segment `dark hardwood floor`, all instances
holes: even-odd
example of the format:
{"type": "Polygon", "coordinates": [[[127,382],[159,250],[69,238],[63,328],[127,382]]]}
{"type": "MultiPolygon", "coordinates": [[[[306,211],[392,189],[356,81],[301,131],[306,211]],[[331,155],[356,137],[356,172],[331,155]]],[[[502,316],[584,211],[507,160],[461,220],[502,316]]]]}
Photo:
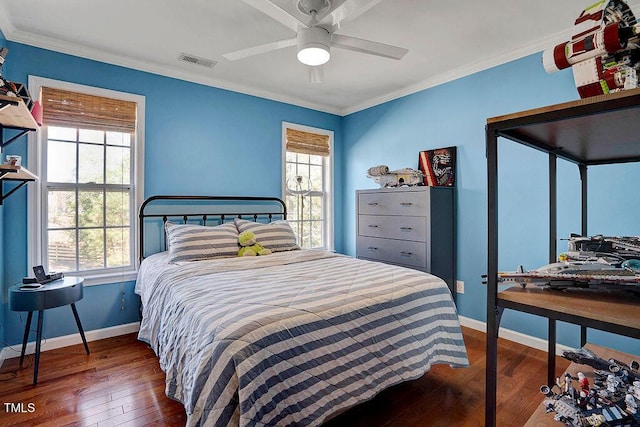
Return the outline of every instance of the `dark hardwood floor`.
{"type": "MultiPolygon", "coordinates": [[[[0,426],[73,425],[92,426],[141,425],[184,425],[186,417],[182,405],[166,397],[164,393],[164,375],[153,352],[144,343],[137,341],[135,333],[89,343],[91,354],[86,356],[83,346],[79,345],[43,352],[40,361],[38,384],[33,387],[33,356],[29,356],[21,370],[18,365],[18,358],[6,361],[0,371],[0,426]]],[[[393,387],[379,394],[375,399],[357,406],[326,423],[327,427],[358,426],[479,426],[484,425],[485,334],[463,327],[464,336],[471,366],[463,369],[453,369],[447,366],[434,366],[431,371],[420,379],[393,387]]],[[[538,389],[546,377],[546,353],[507,341],[500,340],[499,365],[498,426],[522,426],[543,399],[538,389]]],[[[558,371],[564,370],[569,364],[565,359],[557,358],[558,371]]]]}

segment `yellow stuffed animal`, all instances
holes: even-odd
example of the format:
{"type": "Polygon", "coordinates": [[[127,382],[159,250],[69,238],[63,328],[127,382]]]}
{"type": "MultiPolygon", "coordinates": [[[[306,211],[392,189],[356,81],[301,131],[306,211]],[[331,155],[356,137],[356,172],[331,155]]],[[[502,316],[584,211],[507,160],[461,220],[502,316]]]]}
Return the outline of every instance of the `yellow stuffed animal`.
{"type": "Polygon", "coordinates": [[[241,247],[238,253],[238,256],[248,256],[267,255],[272,253],[270,249],[265,248],[260,244],[256,242],[256,239],[254,233],[250,231],[244,231],[239,234],[238,239],[239,243],[241,247]]]}

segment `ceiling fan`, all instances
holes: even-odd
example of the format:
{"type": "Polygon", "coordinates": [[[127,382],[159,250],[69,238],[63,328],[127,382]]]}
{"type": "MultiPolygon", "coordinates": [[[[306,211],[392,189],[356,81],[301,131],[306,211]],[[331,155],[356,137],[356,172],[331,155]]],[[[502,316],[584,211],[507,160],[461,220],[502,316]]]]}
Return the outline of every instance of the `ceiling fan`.
{"type": "Polygon", "coordinates": [[[345,49],[398,60],[402,58],[408,51],[407,49],[376,42],[334,33],[341,28],[341,24],[354,19],[380,2],[382,0],[242,0],[248,4],[295,31],[297,35],[293,38],[271,42],[252,47],[223,54],[222,56],[228,60],[233,61],[268,52],[296,45],[298,50],[297,56],[299,61],[309,67],[310,82],[321,82],[323,78],[323,64],[329,61],[332,47],[345,49]]]}

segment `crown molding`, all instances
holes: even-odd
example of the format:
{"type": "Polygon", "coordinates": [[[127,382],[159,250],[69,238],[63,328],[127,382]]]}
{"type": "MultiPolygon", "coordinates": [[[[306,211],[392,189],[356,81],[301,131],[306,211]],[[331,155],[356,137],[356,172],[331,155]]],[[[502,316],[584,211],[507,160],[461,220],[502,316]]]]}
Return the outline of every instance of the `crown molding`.
{"type": "Polygon", "coordinates": [[[407,86],[399,90],[380,97],[374,98],[353,106],[341,109],[340,115],[345,116],[360,111],[409,95],[464,77],[513,61],[532,54],[540,52],[565,40],[570,40],[573,29],[571,28],[536,41],[530,44],[478,62],[454,69],[447,73],[443,73],[422,81],[413,85],[407,86]]]}
{"type": "Polygon", "coordinates": [[[133,69],[141,71],[191,82],[276,101],[311,109],[322,112],[339,115],[341,109],[333,107],[310,102],[245,85],[237,84],[214,78],[210,78],[183,70],[178,70],[162,65],[118,55],[98,49],[67,42],[52,38],[40,36],[27,32],[15,30],[4,33],[7,40],[70,55],[133,69]]]}
{"type": "Polygon", "coordinates": [[[15,29],[2,3],[0,1],[0,27],[7,40],[53,51],[155,74],[227,90],[336,115],[345,116],[464,77],[504,64],[541,51],[571,37],[573,29],[571,28],[536,41],[528,45],[438,75],[379,97],[372,98],[357,104],[343,108],[310,102],[249,86],[218,79],[205,77],[185,70],[178,70],[162,65],[134,59],[104,51],[30,33],[15,29]]]}
{"type": "Polygon", "coordinates": [[[12,22],[9,14],[3,2],[0,2],[0,30],[8,40],[8,34],[15,32],[15,27],[12,22]]]}

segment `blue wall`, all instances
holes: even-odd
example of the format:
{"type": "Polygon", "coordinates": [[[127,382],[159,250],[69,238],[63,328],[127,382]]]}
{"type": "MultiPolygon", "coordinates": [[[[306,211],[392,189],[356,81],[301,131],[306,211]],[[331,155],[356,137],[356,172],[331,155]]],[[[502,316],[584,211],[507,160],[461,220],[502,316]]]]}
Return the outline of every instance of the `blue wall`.
{"type": "MultiPolygon", "coordinates": [[[[465,282],[465,293],[458,296],[458,308],[461,315],[482,321],[486,320],[486,287],[480,283],[487,266],[487,206],[485,140],[486,118],[578,99],[570,69],[550,76],[545,73],[537,54],[352,114],[344,118],[343,127],[344,188],[343,245],[347,254],[355,255],[355,189],[376,188],[376,184],[365,176],[370,166],[385,164],[394,169],[405,167],[417,168],[418,151],[457,145],[457,277],[465,282]]],[[[514,270],[520,263],[531,270],[548,262],[548,156],[510,141],[501,140],[499,144],[499,270],[514,270]]],[[[639,234],[637,214],[640,210],[640,197],[629,197],[629,185],[640,180],[640,166],[635,164],[590,168],[589,183],[589,230],[592,234],[635,235],[639,234]],[[609,206],[623,206],[612,212],[609,206]]],[[[571,232],[580,233],[580,185],[577,167],[562,160],[558,167],[559,193],[559,214],[558,235],[568,237],[571,232]]],[[[547,327],[544,319],[506,310],[501,326],[527,334],[546,339],[547,327]]],[[[590,331],[589,340],[611,346],[637,353],[637,341],[590,331]]],[[[572,325],[560,325],[558,332],[559,343],[579,347],[579,329],[572,325]]],[[[559,242],[559,251],[567,250],[566,242],[559,242]]]]}
{"type": "MultiPolygon", "coordinates": [[[[5,326],[6,322],[5,317],[5,313],[7,310],[7,299],[4,282],[4,262],[0,262],[0,352],[3,349],[6,338],[6,330],[5,326]]],[[[0,206],[0,260],[4,260],[4,240],[3,236],[4,210],[3,206],[0,206]]],[[[0,48],[6,46],[6,38],[0,29],[0,48]]],[[[7,77],[5,73],[3,71],[3,76],[7,77]]]]}
{"type": "MultiPolygon", "coordinates": [[[[145,177],[145,195],[170,194],[246,195],[281,195],[281,126],[284,121],[333,130],[335,145],[341,146],[341,117],[291,105],[115,66],[10,42],[11,76],[14,81],[27,82],[28,74],[142,95],[146,96],[145,177]]],[[[84,327],[89,330],[137,321],[138,298],[133,292],[133,282],[85,287],[85,297],[77,305],[84,327]],[[124,311],[120,305],[123,291],[125,298],[124,311]]],[[[10,284],[18,282],[28,272],[26,239],[27,192],[21,189],[7,200],[4,207],[4,282],[10,284]]],[[[69,308],[62,307],[45,313],[44,335],[49,338],[77,332],[69,308]]],[[[8,312],[6,316],[6,341],[13,344],[21,341],[24,322],[16,313],[8,312]]],[[[26,143],[13,143],[9,148],[26,159],[26,143]]],[[[341,190],[337,185],[336,201],[342,201],[341,190]]],[[[341,170],[341,159],[337,155],[335,168],[341,170]]],[[[335,232],[340,236],[340,227],[335,232]]]]}
{"type": "MultiPolygon", "coordinates": [[[[487,117],[578,99],[570,70],[549,76],[543,70],[537,54],[352,114],[343,118],[303,108],[61,54],[10,42],[11,80],[26,81],[29,74],[144,95],[146,104],[145,194],[218,194],[269,195],[280,194],[281,165],[280,150],[282,120],[335,131],[336,162],[335,166],[336,198],[335,238],[337,252],[355,254],[355,189],[378,187],[365,176],[369,166],[385,164],[392,168],[417,167],[417,157],[420,150],[454,145],[458,147],[457,186],[457,276],[465,282],[465,294],[458,296],[458,309],[462,316],[485,321],[486,291],[479,276],[486,272],[486,167],[484,129],[487,117]]],[[[500,144],[500,269],[510,270],[521,264],[531,269],[547,262],[547,157],[508,141],[500,144]]],[[[640,165],[616,166],[614,175],[610,166],[599,166],[590,171],[590,231],[594,234],[638,234],[636,216],[640,199],[628,199],[629,182],[638,182],[640,165]],[[607,206],[625,204],[625,209],[615,211],[615,223],[607,206]]],[[[88,330],[136,321],[137,298],[133,293],[133,282],[87,287],[84,298],[77,306],[88,330]],[[125,308],[120,307],[122,292],[125,296],[125,308]]],[[[29,268],[26,264],[26,190],[14,194],[0,211],[4,218],[4,255],[0,273],[5,285],[19,281],[29,268]]],[[[559,163],[559,236],[565,236],[580,229],[578,172],[574,164],[559,163]]],[[[502,326],[545,339],[545,320],[507,310],[502,326]]],[[[48,312],[44,335],[51,337],[75,333],[75,325],[65,307],[48,312]]],[[[4,307],[5,341],[19,343],[24,321],[4,307]]],[[[593,331],[589,340],[628,351],[638,344],[634,341],[593,331]]],[[[578,346],[578,328],[562,324],[558,331],[559,341],[565,345],[578,346]]],[[[26,144],[12,144],[12,151],[26,158],[26,144]]],[[[567,247],[560,242],[559,251],[567,247]]]]}

